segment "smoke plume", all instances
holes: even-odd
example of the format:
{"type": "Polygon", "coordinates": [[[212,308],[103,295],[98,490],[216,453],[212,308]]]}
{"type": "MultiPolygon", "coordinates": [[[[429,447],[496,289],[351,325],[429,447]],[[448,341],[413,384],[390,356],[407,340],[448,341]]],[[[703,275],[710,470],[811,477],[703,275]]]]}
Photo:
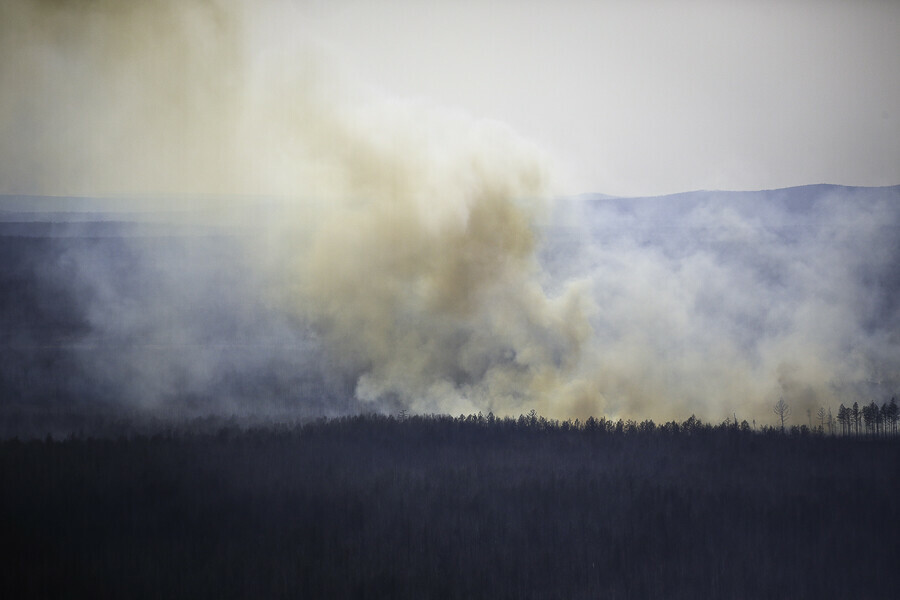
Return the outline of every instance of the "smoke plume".
{"type": "Polygon", "coordinates": [[[553,161],[501,124],[385,94],[344,77],[315,41],[314,20],[290,2],[57,0],[0,2],[0,237],[6,266],[0,299],[2,397],[30,406],[91,403],[153,412],[330,415],[363,410],[517,414],[533,409],[555,418],[603,414],[633,418],[738,417],[766,421],[779,397],[793,404],[795,421],[816,407],[889,398],[900,387],[898,189],[805,188],[750,194],[699,193],[652,199],[585,197],[556,200],[553,161]]]}
{"type": "Polygon", "coordinates": [[[885,402],[900,389],[900,278],[900,188],[849,188],[823,185],[758,192],[697,192],[652,198],[580,197],[556,205],[555,232],[548,232],[541,263],[559,278],[579,276],[591,281],[591,295],[599,308],[592,317],[593,353],[599,385],[612,413],[675,419],[692,412],[713,419],[737,418],[771,423],[773,405],[782,397],[793,409],[793,424],[807,424],[821,406],[836,411],[838,404],[885,402]]]}
{"type": "Polygon", "coordinates": [[[155,398],[192,395],[222,379],[220,364],[230,362],[238,337],[271,351],[271,343],[248,323],[270,330],[272,321],[300,332],[294,351],[321,354],[315,368],[334,373],[360,402],[381,406],[403,405],[422,412],[519,411],[528,406],[555,415],[595,412],[597,397],[580,375],[590,333],[588,296],[572,285],[547,296],[536,259],[537,228],[553,186],[546,156],[502,125],[414,102],[392,99],[341,78],[310,42],[305,18],[287,4],[269,3],[261,8],[225,1],[186,3],[157,0],[150,2],[11,2],[2,9],[0,192],[11,194],[71,195],[124,198],[115,210],[163,214],[166,221],[221,227],[244,254],[221,252],[214,265],[196,241],[177,252],[171,240],[129,242],[138,263],[168,265],[132,287],[108,280],[116,270],[101,250],[72,257],[93,347],[120,347],[114,357],[88,352],[81,358],[96,387],[126,380],[133,389],[116,390],[152,406],[155,398]],[[199,352],[184,364],[181,348],[210,348],[202,323],[217,332],[221,326],[180,307],[212,302],[219,272],[238,289],[221,291],[237,317],[226,353],[199,352]],[[271,316],[268,326],[246,316],[257,310],[271,316]],[[245,287],[256,286],[258,293],[247,299],[245,287]]]}

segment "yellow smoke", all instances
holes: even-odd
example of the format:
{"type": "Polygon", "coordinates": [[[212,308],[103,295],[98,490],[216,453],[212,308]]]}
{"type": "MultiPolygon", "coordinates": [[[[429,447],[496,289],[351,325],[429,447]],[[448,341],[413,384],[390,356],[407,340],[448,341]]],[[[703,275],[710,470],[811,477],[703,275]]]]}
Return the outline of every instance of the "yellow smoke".
{"type": "Polygon", "coordinates": [[[244,199],[238,214],[264,224],[265,242],[249,246],[263,269],[270,269],[272,301],[314,329],[338,368],[357,379],[356,394],[362,400],[394,399],[418,411],[515,413],[532,407],[555,417],[599,412],[597,386],[584,376],[591,307],[585,292],[575,286],[553,299],[542,290],[536,257],[536,223],[552,190],[551,168],[541,152],[498,123],[479,122],[459,113],[381,96],[343,80],[307,39],[308,20],[285,3],[271,3],[85,0],[80,2],[11,0],[0,8],[0,193],[60,195],[193,194],[192,209],[209,219],[222,216],[221,195],[286,197],[273,218],[261,216],[262,207],[244,199]]]}

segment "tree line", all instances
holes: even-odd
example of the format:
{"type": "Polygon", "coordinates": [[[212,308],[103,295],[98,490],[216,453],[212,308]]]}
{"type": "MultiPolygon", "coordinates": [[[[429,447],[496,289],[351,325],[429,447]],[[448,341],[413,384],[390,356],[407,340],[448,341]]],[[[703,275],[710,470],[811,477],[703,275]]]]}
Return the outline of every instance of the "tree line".
{"type": "Polygon", "coordinates": [[[896,435],[898,430],[898,421],[900,421],[900,410],[897,405],[896,398],[892,398],[890,402],[885,402],[879,407],[873,400],[870,404],[860,407],[856,401],[849,409],[842,403],[838,409],[837,420],[841,429],[841,433],[845,435],[862,435],[879,436],[896,435]]]}
{"type": "MultiPolygon", "coordinates": [[[[835,419],[830,408],[819,407],[816,412],[817,425],[812,425],[812,409],[806,409],[809,420],[809,426],[792,426],[791,430],[803,429],[817,433],[826,433],[835,434],[838,427],[841,435],[863,435],[871,437],[879,437],[896,436],[898,432],[898,421],[900,421],[900,410],[895,396],[884,402],[879,406],[875,401],[861,407],[858,402],[854,402],[850,408],[841,403],[835,419]]],[[[778,419],[781,432],[785,431],[787,422],[792,413],[792,408],[782,397],[773,407],[773,411],[778,419]]]]}

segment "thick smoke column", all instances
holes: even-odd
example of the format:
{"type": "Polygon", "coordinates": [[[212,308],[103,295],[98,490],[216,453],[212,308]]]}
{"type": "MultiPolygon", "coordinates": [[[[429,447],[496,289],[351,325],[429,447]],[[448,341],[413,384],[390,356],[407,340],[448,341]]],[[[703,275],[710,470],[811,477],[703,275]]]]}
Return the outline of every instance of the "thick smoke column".
{"type": "Polygon", "coordinates": [[[543,166],[495,128],[471,131],[461,146],[453,137],[461,124],[452,119],[427,134],[427,142],[401,141],[395,128],[391,141],[399,146],[358,157],[366,167],[352,166],[357,188],[350,196],[359,199],[328,214],[298,263],[299,297],[308,317],[324,332],[338,355],[361,373],[356,395],[365,400],[394,396],[422,411],[514,410],[551,397],[561,403],[561,383],[574,375],[589,331],[583,298],[573,292],[552,302],[540,288],[535,258],[534,208],[521,201],[544,193],[543,166]]]}
{"type": "Polygon", "coordinates": [[[583,347],[590,336],[586,296],[570,289],[551,301],[540,287],[540,270],[535,258],[537,221],[551,185],[545,157],[498,124],[474,122],[464,116],[410,103],[370,101],[363,105],[306,104],[305,113],[315,115],[312,136],[305,140],[317,167],[330,178],[314,187],[315,201],[287,223],[304,226],[301,232],[282,231],[283,246],[277,255],[289,258],[277,271],[288,274],[287,303],[320,334],[336,366],[356,379],[356,396],[363,401],[397,401],[418,411],[516,411],[527,405],[565,415],[576,402],[584,412],[591,401],[578,377],[583,347]]]}
{"type": "MultiPolygon", "coordinates": [[[[182,217],[195,225],[210,223],[253,230],[241,243],[255,270],[253,284],[276,319],[293,318],[298,330],[309,330],[329,361],[322,367],[351,382],[356,397],[364,402],[399,403],[420,411],[519,411],[527,407],[558,415],[594,412],[596,395],[579,379],[584,347],[590,336],[587,296],[574,289],[560,290],[553,299],[544,292],[536,258],[536,227],[552,185],[543,154],[501,126],[419,104],[398,102],[342,81],[303,41],[305,21],[285,4],[270,3],[257,12],[232,2],[12,2],[4,5],[0,167],[0,193],[142,195],[144,199],[123,203],[121,210],[181,209],[171,194],[203,194],[182,217]],[[246,196],[276,196],[280,201],[259,204],[246,196]],[[278,29],[283,21],[299,24],[300,32],[278,29]],[[226,205],[214,196],[244,194],[226,205]]],[[[178,341],[179,347],[203,346],[203,335],[173,332],[196,330],[164,307],[182,297],[178,284],[209,277],[170,277],[168,293],[129,313],[134,294],[96,294],[86,301],[94,332],[128,345],[140,339],[178,341]],[[152,330],[154,314],[165,334],[152,330]]],[[[144,395],[162,395],[181,386],[195,391],[216,377],[170,376],[172,362],[131,350],[114,362],[121,370],[155,382],[144,395]]],[[[102,267],[84,270],[91,290],[109,289],[102,267]]],[[[215,374],[215,367],[202,360],[196,369],[215,374]]],[[[198,303],[213,299],[211,290],[192,299],[198,303]]],[[[240,259],[233,272],[246,272],[240,259]]]]}

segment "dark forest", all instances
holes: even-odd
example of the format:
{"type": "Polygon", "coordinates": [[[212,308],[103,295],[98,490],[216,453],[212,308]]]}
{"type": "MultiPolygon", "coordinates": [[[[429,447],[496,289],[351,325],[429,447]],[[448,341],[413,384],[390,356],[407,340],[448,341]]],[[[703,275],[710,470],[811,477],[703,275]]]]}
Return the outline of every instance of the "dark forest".
{"type": "Polygon", "coordinates": [[[514,419],[479,416],[359,416],[300,423],[247,426],[236,420],[207,419],[141,430],[112,424],[108,434],[0,441],[0,532],[5,556],[0,587],[1,597],[290,598],[896,598],[900,502],[900,444],[891,435],[829,435],[802,427],[754,430],[731,423],[711,426],[693,417],[681,423],[547,420],[533,413],[514,419]]]}

